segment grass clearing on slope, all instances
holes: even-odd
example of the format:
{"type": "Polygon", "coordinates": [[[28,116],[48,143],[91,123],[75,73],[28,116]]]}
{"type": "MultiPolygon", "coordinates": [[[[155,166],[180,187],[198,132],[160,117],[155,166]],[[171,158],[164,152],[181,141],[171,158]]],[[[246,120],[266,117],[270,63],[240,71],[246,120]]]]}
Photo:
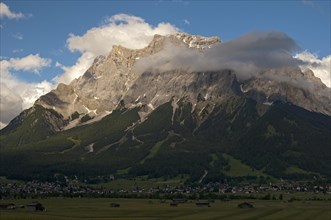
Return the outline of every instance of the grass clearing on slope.
{"type": "Polygon", "coordinates": [[[229,161],[230,169],[229,171],[225,171],[224,173],[229,176],[236,176],[234,177],[243,176],[266,176],[264,177],[268,176],[261,171],[257,170],[256,170],[243,163],[239,160],[227,154],[222,154],[222,155],[225,159],[229,161]]]}
{"type": "Polygon", "coordinates": [[[156,155],[159,150],[161,146],[164,142],[166,140],[162,140],[162,141],[157,142],[150,150],[148,155],[142,160],[141,159],[140,164],[142,164],[148,159],[152,158],[156,155]]]}
{"type": "Polygon", "coordinates": [[[310,172],[304,170],[296,166],[290,166],[292,167],[288,167],[285,172],[285,173],[290,174],[296,173],[305,174],[309,174],[310,172]]]}

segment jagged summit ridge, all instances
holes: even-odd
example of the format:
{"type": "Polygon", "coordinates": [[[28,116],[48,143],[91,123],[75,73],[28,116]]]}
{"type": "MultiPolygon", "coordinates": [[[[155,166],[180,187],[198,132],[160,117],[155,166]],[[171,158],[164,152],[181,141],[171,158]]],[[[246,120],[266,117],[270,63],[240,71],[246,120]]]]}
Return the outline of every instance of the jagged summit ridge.
{"type": "Polygon", "coordinates": [[[204,49],[212,47],[210,46],[217,43],[221,43],[221,40],[217,37],[204,37],[197,35],[190,35],[183,33],[179,33],[174,35],[176,38],[180,40],[190,48],[204,49]]]}

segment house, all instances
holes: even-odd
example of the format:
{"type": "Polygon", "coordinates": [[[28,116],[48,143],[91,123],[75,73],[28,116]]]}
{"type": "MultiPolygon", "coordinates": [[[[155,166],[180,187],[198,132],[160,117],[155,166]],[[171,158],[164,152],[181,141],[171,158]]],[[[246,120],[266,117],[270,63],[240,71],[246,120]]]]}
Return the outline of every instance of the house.
{"type": "Polygon", "coordinates": [[[14,203],[1,203],[0,205],[0,209],[15,209],[16,207],[14,203]]]}
{"type": "Polygon", "coordinates": [[[177,207],[178,206],[178,202],[176,202],[172,201],[170,204],[171,207],[177,207]]]}
{"type": "Polygon", "coordinates": [[[175,198],[171,200],[174,202],[179,203],[187,203],[187,199],[181,198],[175,198]]]}
{"type": "Polygon", "coordinates": [[[252,204],[245,202],[238,205],[239,208],[246,208],[244,209],[250,208],[254,208],[254,206],[252,204]]]}
{"type": "Polygon", "coordinates": [[[227,197],[226,197],[222,199],[221,200],[221,201],[226,202],[230,201],[231,200],[227,197]]]}
{"type": "Polygon", "coordinates": [[[45,209],[43,205],[41,203],[37,202],[33,202],[33,203],[26,205],[26,209],[30,211],[45,211],[45,209]]]}
{"type": "Polygon", "coordinates": [[[294,199],[293,197],[289,199],[288,202],[291,203],[295,201],[295,197],[294,199]]]}
{"type": "Polygon", "coordinates": [[[119,208],[120,206],[120,204],[116,203],[112,203],[109,205],[113,208],[119,208]]]}
{"type": "Polygon", "coordinates": [[[200,200],[196,201],[196,206],[199,207],[211,207],[210,204],[211,203],[207,200],[200,200]]]}

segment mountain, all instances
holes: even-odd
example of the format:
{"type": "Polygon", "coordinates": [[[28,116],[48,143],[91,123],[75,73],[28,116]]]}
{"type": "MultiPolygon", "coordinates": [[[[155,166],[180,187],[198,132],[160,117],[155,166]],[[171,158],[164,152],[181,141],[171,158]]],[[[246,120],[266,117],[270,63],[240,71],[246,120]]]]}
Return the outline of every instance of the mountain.
{"type": "Polygon", "coordinates": [[[221,43],[219,39],[214,37],[208,38],[181,33],[173,35],[165,36],[156,35],[150,44],[143,49],[133,50],[115,45],[108,56],[98,56],[91,67],[79,78],[72,81],[69,85],[61,84],[54,90],[38,99],[32,108],[25,110],[0,132],[1,159],[0,174],[12,178],[29,179],[33,178],[48,179],[59,173],[84,178],[114,175],[124,177],[148,176],[149,178],[168,177],[187,175],[192,182],[205,181],[217,181],[228,177],[255,179],[265,177],[297,179],[331,178],[331,151],[328,145],[331,141],[331,125],[330,90],[310,70],[302,72],[299,67],[289,68],[262,68],[257,76],[276,75],[283,74],[290,80],[273,80],[267,77],[253,77],[243,80],[238,79],[235,71],[230,69],[222,69],[215,71],[190,71],[183,69],[137,71],[136,64],[141,60],[148,61],[153,59],[170,45],[175,48],[189,48],[202,54],[211,47],[221,43]],[[250,167],[251,171],[242,176],[235,175],[233,161],[238,159],[241,165],[250,167]],[[307,86],[299,85],[292,82],[307,82],[307,86]]]}

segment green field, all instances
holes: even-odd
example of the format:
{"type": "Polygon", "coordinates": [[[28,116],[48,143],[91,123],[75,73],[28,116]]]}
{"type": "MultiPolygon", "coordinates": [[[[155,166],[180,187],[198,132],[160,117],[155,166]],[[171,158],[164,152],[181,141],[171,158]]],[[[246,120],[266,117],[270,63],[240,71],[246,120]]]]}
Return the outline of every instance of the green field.
{"type": "MultiPolygon", "coordinates": [[[[113,219],[117,220],[136,219],[146,220],[159,219],[181,219],[186,220],[215,219],[253,219],[251,220],[260,219],[296,219],[300,220],[311,219],[317,220],[322,218],[327,220],[331,218],[331,201],[311,201],[301,202],[297,201],[290,203],[282,201],[261,201],[255,200],[247,201],[254,205],[254,209],[241,209],[236,206],[243,200],[234,200],[227,202],[217,201],[211,203],[211,207],[196,207],[194,201],[190,201],[177,207],[170,207],[169,200],[165,203],[161,203],[157,200],[139,199],[86,199],[81,198],[77,199],[52,198],[50,199],[42,199],[38,200],[46,207],[46,212],[30,212],[24,209],[8,210],[1,210],[0,219],[2,220],[9,219],[14,220],[25,219],[38,220],[42,219],[53,220],[58,220],[63,219],[67,220],[82,219],[113,219]],[[118,208],[111,208],[109,204],[113,202],[118,203],[122,206],[118,208]]],[[[13,200],[11,201],[1,201],[1,203],[8,202],[13,202],[17,205],[24,205],[32,201],[30,200],[13,200]]]]}

